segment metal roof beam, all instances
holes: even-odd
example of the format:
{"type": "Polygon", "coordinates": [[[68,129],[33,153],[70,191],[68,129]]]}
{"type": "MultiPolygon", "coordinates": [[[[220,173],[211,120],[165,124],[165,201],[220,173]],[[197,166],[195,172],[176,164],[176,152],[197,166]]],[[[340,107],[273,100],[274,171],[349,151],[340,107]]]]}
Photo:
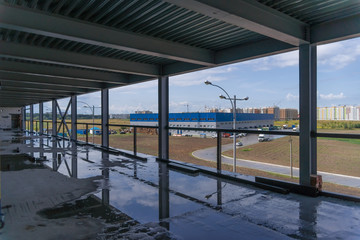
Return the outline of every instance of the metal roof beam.
{"type": "Polygon", "coordinates": [[[157,65],[146,64],[102,57],[90,55],[69,52],[40,47],[36,47],[28,45],[0,41],[1,48],[0,49],[0,56],[33,61],[47,63],[64,65],[74,67],[79,67],[83,68],[121,73],[126,73],[142,75],[155,77],[159,75],[159,69],[157,65]]]}
{"type": "Polygon", "coordinates": [[[18,97],[19,98],[26,97],[24,96],[29,96],[37,98],[39,97],[54,98],[60,98],[68,96],[66,95],[68,94],[56,93],[49,93],[40,91],[26,90],[20,89],[22,90],[12,90],[4,88],[5,89],[1,89],[1,95],[13,95],[18,97]]]}
{"type": "Polygon", "coordinates": [[[86,93],[90,92],[89,89],[81,88],[70,87],[60,86],[56,86],[46,85],[35,83],[26,83],[22,82],[20,83],[14,82],[10,80],[0,80],[1,82],[2,89],[14,89],[12,90],[18,89],[22,89],[40,91],[45,91],[49,93],[56,92],[54,93],[58,92],[70,94],[77,94],[86,93]]]}
{"type": "Polygon", "coordinates": [[[213,66],[213,52],[209,50],[190,46],[134,33],[122,31],[99,25],[84,22],[79,20],[46,14],[33,10],[27,10],[2,4],[0,6],[0,27],[51,37],[59,38],[82,43],[105,47],[147,55],[175,60],[179,61],[195,63],[208,66],[213,66]]]}
{"type": "Polygon", "coordinates": [[[14,82],[39,83],[46,85],[59,86],[66,86],[79,87],[88,89],[99,90],[103,88],[106,88],[110,86],[112,87],[117,85],[112,85],[104,83],[98,82],[90,82],[82,80],[67,79],[63,78],[55,77],[42,76],[29,74],[17,73],[10,72],[0,71],[0,81],[5,80],[10,80],[14,82]]]}
{"type": "Polygon", "coordinates": [[[165,1],[190,10],[194,11],[230,24],[267,36],[298,47],[300,44],[308,42],[306,31],[307,25],[300,21],[267,6],[255,1],[241,0],[228,0],[224,1],[212,0],[165,0],[165,1]]]}
{"type": "Polygon", "coordinates": [[[243,44],[216,52],[216,63],[221,65],[244,61],[282,53],[293,50],[297,50],[297,47],[277,40],[271,39],[264,40],[260,40],[260,41],[243,44]]]}
{"type": "Polygon", "coordinates": [[[356,37],[360,37],[360,14],[357,15],[321,24],[313,26],[310,31],[311,43],[318,43],[322,44],[327,43],[343,40],[356,37]]]}
{"type": "Polygon", "coordinates": [[[91,82],[104,82],[118,84],[126,84],[129,80],[129,76],[125,74],[121,74],[108,72],[104,72],[84,69],[71,68],[67,68],[54,65],[44,65],[31,63],[21,62],[8,61],[0,60],[0,70],[12,72],[27,73],[31,74],[47,76],[52,77],[58,77],[66,79],[70,79],[72,81],[77,80],[75,81],[81,80],[91,82]]]}
{"type": "MultiPolygon", "coordinates": [[[[286,52],[298,49],[296,48],[298,47],[277,40],[271,39],[265,39],[267,40],[262,40],[252,43],[248,43],[222,50],[216,52],[215,57],[215,61],[218,66],[249,60],[272,55],[286,52]]],[[[206,69],[207,68],[202,66],[186,63],[172,63],[174,64],[169,64],[163,67],[163,71],[164,75],[170,75],[170,76],[178,74],[179,72],[183,73],[187,73],[200,70],[206,69]]]]}

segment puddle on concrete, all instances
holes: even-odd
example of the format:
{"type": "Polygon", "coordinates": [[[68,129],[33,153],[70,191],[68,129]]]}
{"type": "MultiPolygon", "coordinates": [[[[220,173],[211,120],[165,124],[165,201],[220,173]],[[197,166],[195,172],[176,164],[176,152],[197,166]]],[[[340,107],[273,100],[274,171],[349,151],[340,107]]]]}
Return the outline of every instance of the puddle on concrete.
{"type": "MultiPolygon", "coordinates": [[[[99,190],[88,197],[65,204],[53,209],[49,209],[38,212],[41,216],[51,219],[84,216],[101,219],[107,224],[106,230],[98,235],[104,239],[124,239],[149,237],[159,239],[169,239],[173,238],[192,239],[283,239],[296,238],[301,239],[334,238],[360,237],[360,233],[357,229],[360,217],[360,208],[359,204],[320,197],[315,199],[293,194],[283,195],[241,184],[235,184],[219,178],[201,173],[195,176],[189,176],[175,169],[170,169],[166,164],[156,161],[154,157],[150,157],[144,162],[120,156],[112,155],[87,146],[74,145],[66,141],[59,141],[37,137],[33,137],[25,143],[26,150],[31,151],[34,158],[44,156],[49,160],[42,163],[47,167],[72,178],[78,178],[103,177],[99,182],[99,190]]],[[[19,164],[18,170],[25,168],[19,164]]]]}
{"type": "Polygon", "coordinates": [[[66,203],[59,207],[50,209],[45,209],[37,213],[41,216],[50,219],[54,219],[65,218],[75,216],[90,216],[95,218],[99,218],[103,219],[106,223],[117,224],[122,224],[128,222],[134,225],[138,223],[127,215],[119,211],[105,203],[100,199],[94,195],[91,195],[84,199],[78,200],[72,203],[66,203]]]}
{"type": "Polygon", "coordinates": [[[33,160],[35,159],[31,157],[31,156],[23,154],[19,154],[15,155],[0,155],[1,168],[0,169],[2,171],[18,171],[26,169],[35,169],[44,168],[44,166],[43,161],[38,162],[33,160]]]}

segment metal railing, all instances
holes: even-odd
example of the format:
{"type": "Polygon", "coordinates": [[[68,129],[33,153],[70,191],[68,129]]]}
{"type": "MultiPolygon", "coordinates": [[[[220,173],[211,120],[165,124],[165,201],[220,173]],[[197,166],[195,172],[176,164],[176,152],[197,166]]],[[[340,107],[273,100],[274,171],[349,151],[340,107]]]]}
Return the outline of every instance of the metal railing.
{"type": "MultiPolygon", "coordinates": [[[[235,130],[231,129],[211,128],[203,128],[181,127],[167,127],[168,130],[196,131],[199,132],[209,132],[216,133],[217,161],[217,169],[221,171],[221,153],[222,137],[223,133],[230,133],[235,135],[239,133],[256,134],[283,135],[281,136],[299,136],[300,132],[296,131],[272,130],[261,130],[239,129],[235,130]]],[[[141,125],[119,124],[107,124],[108,127],[122,127],[131,128],[131,132],[133,135],[133,155],[137,157],[138,151],[138,141],[137,137],[139,128],[158,129],[158,126],[141,125]]],[[[329,133],[325,133],[311,132],[311,136],[317,138],[322,137],[335,138],[339,138],[360,139],[360,134],[329,133]]],[[[89,145],[89,125],[99,126],[103,125],[100,123],[96,123],[76,122],[77,125],[85,125],[85,143],[89,145]]],[[[47,119],[42,122],[46,124],[46,133],[43,134],[52,135],[49,132],[49,125],[53,123],[47,119]]],[[[62,124],[62,136],[57,136],[66,139],[70,139],[70,136],[66,137],[64,124],[62,124]]],[[[35,132],[38,132],[39,121],[35,121],[35,132]]],[[[26,128],[30,131],[30,122],[28,119],[26,122],[26,128]]],[[[57,121],[57,124],[62,122],[61,121],[57,121]]],[[[67,122],[67,124],[71,124],[71,122],[67,122]]],[[[102,131],[100,128],[100,132],[102,131]]]]}

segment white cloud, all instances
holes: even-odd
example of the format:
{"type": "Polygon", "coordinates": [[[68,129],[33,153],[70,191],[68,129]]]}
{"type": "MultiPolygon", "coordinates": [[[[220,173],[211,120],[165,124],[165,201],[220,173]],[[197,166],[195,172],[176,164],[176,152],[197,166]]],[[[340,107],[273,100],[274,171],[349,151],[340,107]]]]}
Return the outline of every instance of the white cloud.
{"type": "Polygon", "coordinates": [[[318,47],[318,65],[326,65],[336,70],[343,68],[349,64],[355,61],[360,54],[360,43],[346,42],[337,42],[332,44],[322,45],[318,47]]]}
{"type": "MultiPolygon", "coordinates": [[[[360,39],[354,39],[352,40],[345,41],[322,45],[318,46],[317,50],[318,60],[318,65],[326,66],[336,70],[341,69],[353,62],[360,56],[360,39]]],[[[253,60],[242,63],[251,65],[254,71],[261,71],[270,70],[274,68],[283,68],[298,65],[299,51],[293,51],[291,52],[285,53],[253,60]]]]}
{"type": "Polygon", "coordinates": [[[253,68],[253,70],[258,71],[262,71],[269,70],[273,68],[282,68],[299,65],[298,64],[298,51],[294,51],[286,53],[258,59],[246,62],[243,63],[246,64],[250,64],[253,68]]]}
{"type": "Polygon", "coordinates": [[[127,104],[115,104],[117,103],[109,105],[109,109],[110,113],[132,113],[139,110],[149,110],[155,112],[157,112],[157,107],[159,107],[155,104],[145,104],[141,103],[127,104]]]}
{"type": "Polygon", "coordinates": [[[345,96],[342,92],[338,94],[335,94],[331,93],[326,95],[324,94],[320,94],[320,98],[326,100],[342,99],[346,97],[345,96]]]}
{"type": "Polygon", "coordinates": [[[289,92],[286,96],[286,99],[289,101],[298,100],[299,98],[299,96],[298,95],[294,95],[290,93],[289,92]]]}
{"type": "Polygon", "coordinates": [[[180,75],[170,78],[170,86],[178,86],[182,87],[187,86],[191,86],[204,84],[205,81],[217,82],[226,80],[227,79],[225,74],[228,73],[235,71],[237,68],[233,66],[229,66],[225,67],[222,67],[206,70],[180,75]]]}

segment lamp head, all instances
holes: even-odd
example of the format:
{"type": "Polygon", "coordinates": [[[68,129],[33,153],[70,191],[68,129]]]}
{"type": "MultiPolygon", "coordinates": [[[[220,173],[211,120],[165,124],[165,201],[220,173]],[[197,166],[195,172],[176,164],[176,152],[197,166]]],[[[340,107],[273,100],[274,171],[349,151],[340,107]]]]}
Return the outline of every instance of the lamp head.
{"type": "Polygon", "coordinates": [[[219,98],[221,99],[225,99],[227,98],[223,95],[220,95],[219,98]]]}
{"type": "Polygon", "coordinates": [[[245,101],[249,99],[248,95],[247,97],[244,98],[245,101]]]}
{"type": "Polygon", "coordinates": [[[208,81],[203,82],[207,85],[212,85],[212,83],[211,82],[207,80],[208,81]]]}

